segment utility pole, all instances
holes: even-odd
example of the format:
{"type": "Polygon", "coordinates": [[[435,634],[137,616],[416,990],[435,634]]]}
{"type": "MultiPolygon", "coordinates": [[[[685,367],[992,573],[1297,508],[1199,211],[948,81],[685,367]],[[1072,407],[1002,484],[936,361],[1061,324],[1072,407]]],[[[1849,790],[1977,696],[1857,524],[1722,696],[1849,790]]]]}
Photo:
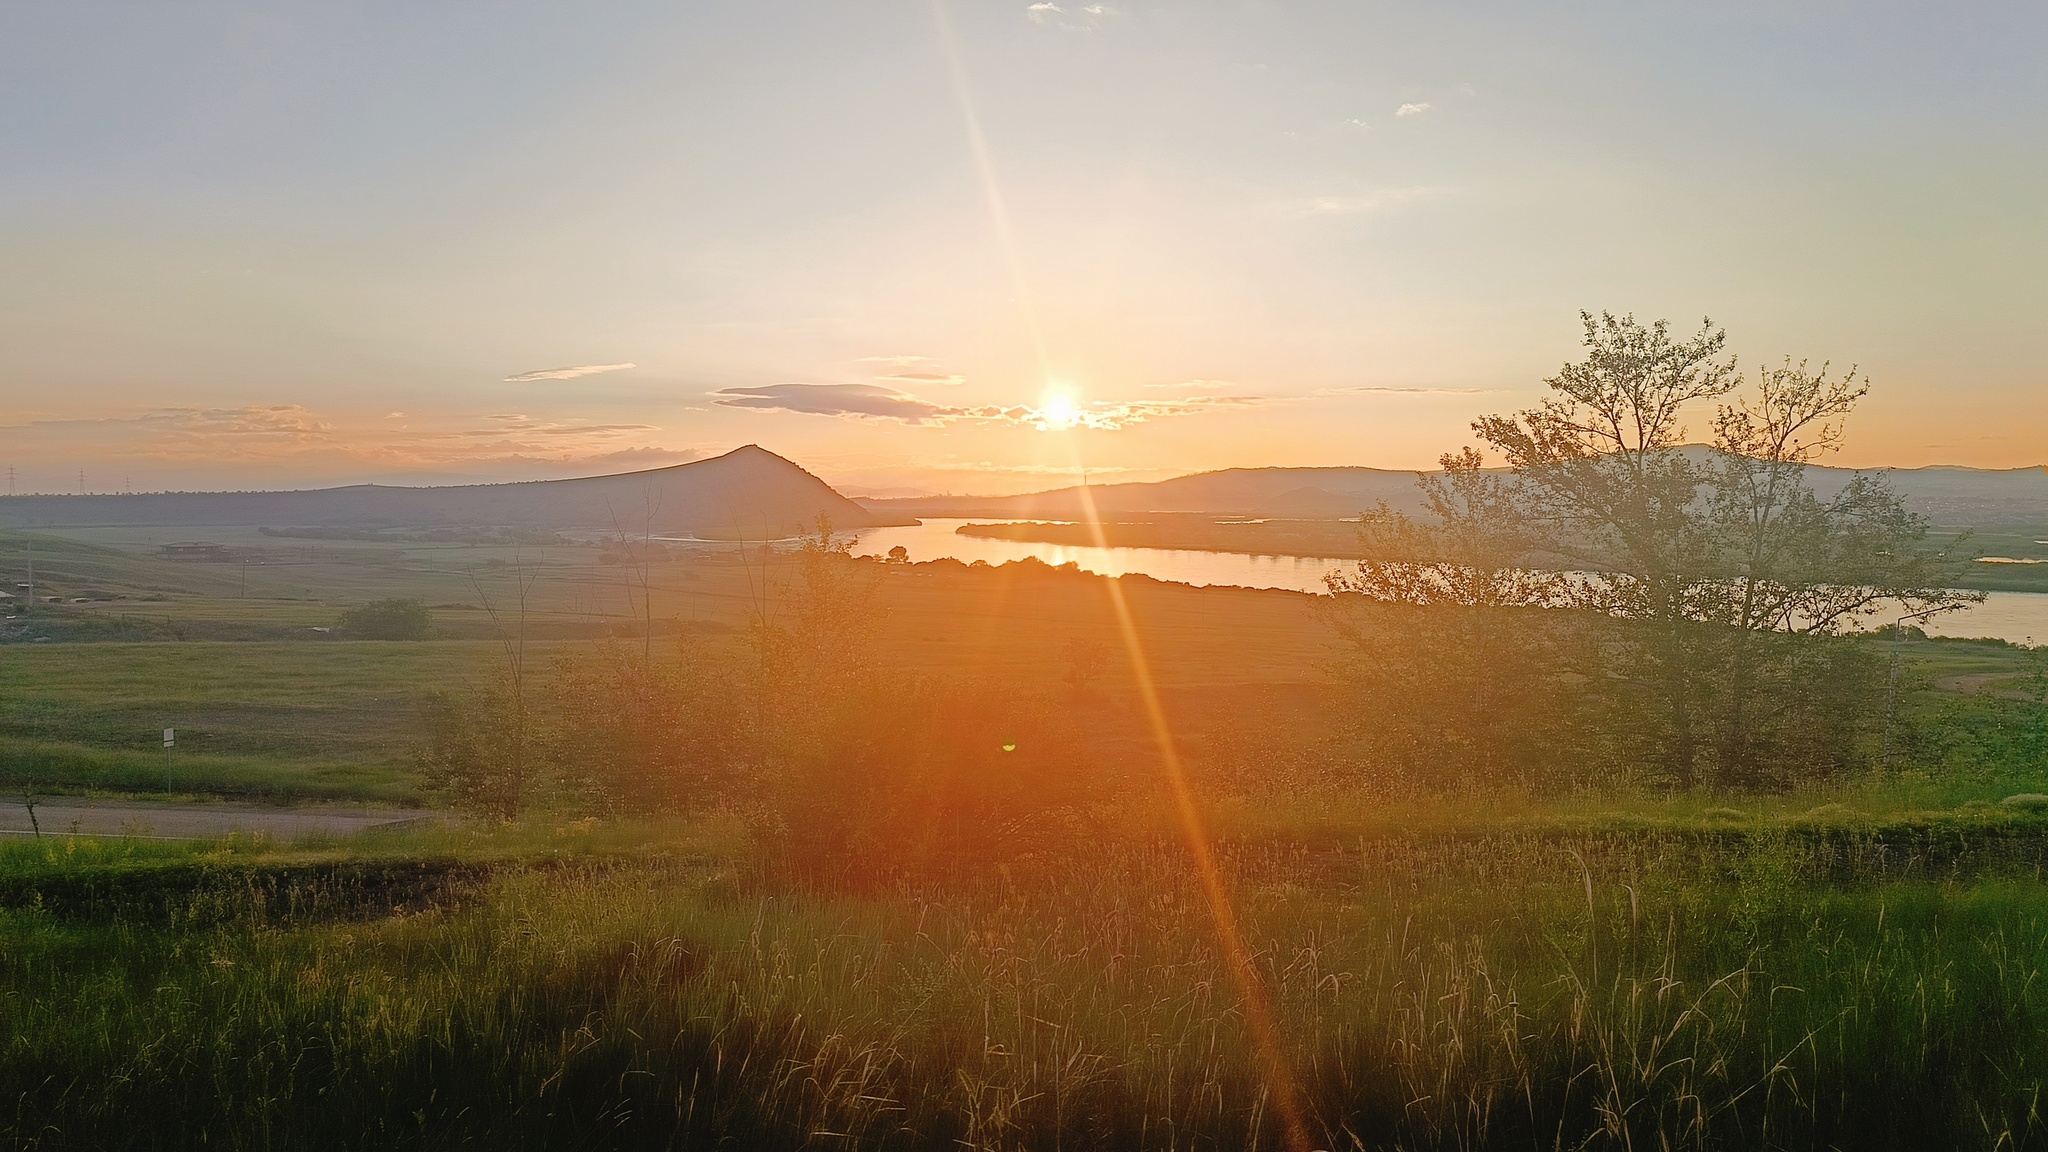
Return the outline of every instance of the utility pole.
{"type": "Polygon", "coordinates": [[[16,469],[11,464],[8,468],[8,495],[11,496],[15,495],[16,483],[16,469]]]}
{"type": "Polygon", "coordinates": [[[85,472],[82,468],[78,473],[78,492],[81,496],[85,494],[86,482],[86,477],[85,472]]]}

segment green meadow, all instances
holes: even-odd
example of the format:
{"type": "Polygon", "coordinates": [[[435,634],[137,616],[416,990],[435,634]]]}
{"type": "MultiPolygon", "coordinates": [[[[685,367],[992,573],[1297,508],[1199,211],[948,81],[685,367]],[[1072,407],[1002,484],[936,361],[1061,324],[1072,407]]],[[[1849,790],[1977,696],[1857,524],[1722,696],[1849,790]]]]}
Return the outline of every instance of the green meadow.
{"type": "MultiPolygon", "coordinates": [[[[864,678],[943,664],[1041,694],[1069,752],[1107,782],[1019,830],[960,799],[971,780],[914,795],[888,835],[792,821],[747,798],[665,815],[635,812],[563,786],[505,820],[464,810],[421,758],[433,699],[479,700],[515,649],[543,698],[599,667],[668,669],[676,688],[754,716],[747,692],[722,697],[766,577],[730,559],[680,556],[629,572],[576,548],[548,560],[516,645],[479,631],[485,564],[359,542],[297,568],[293,588],[221,589],[231,568],[164,565],[104,540],[73,542],[79,574],[127,587],[126,600],[56,605],[32,622],[53,637],[0,645],[0,804],[17,798],[411,805],[437,821],[348,839],[167,841],[44,834],[0,842],[0,1078],[8,1146],[26,1148],[1528,1148],[2033,1148],[2048,1140],[2038,1108],[2048,1069],[2048,741],[2030,683],[2040,656],[2002,643],[1860,640],[1897,686],[1871,701],[1855,770],[1775,790],[1548,789],[1500,781],[1440,791],[1345,785],[1356,699],[1339,691],[1330,636],[1308,596],[1125,582],[1193,798],[1186,809],[1143,724],[1129,673],[1075,646],[1113,624],[1096,579],[1046,568],[880,567],[864,678]],[[363,600],[396,592],[436,605],[427,639],[374,642],[319,632],[363,600]],[[91,631],[124,614],[173,628],[124,638],[91,631]],[[168,799],[159,731],[179,728],[168,799]],[[241,639],[176,632],[259,624],[241,639]]],[[[883,717],[853,721],[820,764],[912,755],[883,717]]],[[[614,754],[596,740],[629,709],[549,745],[558,772],[614,754]]]]}
{"type": "Polygon", "coordinates": [[[1304,840],[1273,832],[1292,817],[1242,809],[1219,822],[1219,865],[1244,948],[1227,951],[1170,815],[1072,840],[1057,853],[870,890],[804,888],[766,874],[734,827],[557,823],[296,847],[237,840],[183,847],[45,837],[0,854],[0,966],[10,990],[0,1014],[14,1144],[24,1147],[1083,1147],[2032,1147],[2043,1140],[2037,1098],[2048,1055],[2048,902],[2038,881],[2048,827],[2030,808],[1990,806],[1938,813],[1758,815],[1699,812],[1548,821],[1529,811],[1497,826],[1463,808],[1407,812],[1304,840]]]}

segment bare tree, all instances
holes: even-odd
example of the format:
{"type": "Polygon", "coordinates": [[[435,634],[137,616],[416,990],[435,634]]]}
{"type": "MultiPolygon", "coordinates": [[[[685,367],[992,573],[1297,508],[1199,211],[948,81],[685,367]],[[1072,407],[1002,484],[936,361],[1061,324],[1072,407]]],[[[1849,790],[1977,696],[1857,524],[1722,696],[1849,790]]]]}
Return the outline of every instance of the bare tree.
{"type": "Polygon", "coordinates": [[[32,776],[25,779],[22,786],[22,803],[30,820],[34,837],[40,839],[40,827],[36,809],[42,799],[35,780],[32,776]]]}

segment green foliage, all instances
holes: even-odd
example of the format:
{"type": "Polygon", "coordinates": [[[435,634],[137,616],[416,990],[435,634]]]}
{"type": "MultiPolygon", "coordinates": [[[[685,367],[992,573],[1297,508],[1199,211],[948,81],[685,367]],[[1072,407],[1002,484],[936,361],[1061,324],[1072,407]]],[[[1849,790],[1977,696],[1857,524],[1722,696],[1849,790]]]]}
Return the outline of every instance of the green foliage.
{"type": "Polygon", "coordinates": [[[428,637],[432,624],[432,613],[420,599],[395,598],[370,602],[342,613],[336,626],[343,635],[353,639],[380,640],[421,640],[428,637]]]}
{"type": "Polygon", "coordinates": [[[607,641],[589,655],[561,660],[548,707],[555,718],[558,771],[600,809],[612,813],[681,813],[732,802],[744,795],[751,733],[742,684],[727,653],[682,644],[659,656],[607,641]]]}
{"type": "Polygon", "coordinates": [[[1237,983],[1205,914],[1204,891],[1183,853],[1141,837],[1111,836],[1003,873],[985,869],[903,896],[806,893],[748,878],[751,866],[678,841],[665,856],[535,857],[481,868],[435,857],[301,860],[229,845],[197,851],[65,841],[0,851],[0,1081],[14,1130],[47,1145],[130,1148],[180,1141],[242,1147],[816,1147],[821,1132],[853,1148],[1272,1147],[1285,1143],[1277,1099],[1292,1096],[1309,1146],[1419,1149],[1586,1148],[2034,1147],[2046,1135],[2033,1104],[2048,1073],[2048,897],[2027,880],[2043,849],[1940,881],[1914,870],[1931,840],[1883,850],[1852,835],[1532,836],[1497,830],[1487,837],[1357,836],[1336,856],[1280,842],[1225,845],[1221,859],[1275,1024],[1285,1081],[1260,1056],[1237,983]]]}
{"type": "Polygon", "coordinates": [[[1918,709],[1899,726],[1900,761],[1944,777],[1980,780],[2033,781],[2048,771],[2048,646],[2038,646],[2024,652],[2017,676],[2001,677],[1980,690],[1965,694],[1919,694],[1918,709]]]}
{"type": "Polygon", "coordinates": [[[1868,388],[1858,377],[1790,363],[1760,372],[1748,391],[1711,322],[1690,339],[1674,340],[1666,323],[1584,314],[1586,356],[1547,382],[1553,394],[1532,410],[1478,420],[1474,430],[1509,462],[1509,472],[1489,472],[1475,449],[1443,458],[1444,472],[1423,482],[1431,518],[1421,525],[1382,509],[1362,521],[1367,561],[1330,582],[1348,621],[1377,603],[1423,607],[1405,624],[1416,650],[1394,653],[1381,628],[1343,632],[1361,654],[1351,680],[1375,700],[1392,702],[1390,733],[1437,728],[1426,748],[1461,749],[1444,760],[1452,779],[1511,777],[1540,785],[1562,750],[1579,762],[1578,780],[1595,771],[1618,783],[1661,778],[1672,787],[1773,788],[1835,776],[1860,766],[1882,706],[1880,660],[1841,636],[1884,610],[1953,608],[1974,597],[1946,589],[1953,564],[1925,542],[1929,527],[1880,481],[1860,476],[1825,501],[1805,483],[1805,467],[1838,444],[1843,420],[1868,388]],[[1569,609],[1543,629],[1572,640],[1533,643],[1500,612],[1475,625],[1477,609],[1569,609]],[[1687,446],[1682,418],[1690,405],[1727,398],[1715,412],[1712,447],[1687,446]]]}
{"type": "MultiPolygon", "coordinates": [[[[411,773],[390,765],[321,758],[281,761],[274,757],[180,751],[176,753],[171,784],[179,794],[201,794],[271,803],[348,800],[411,804],[421,800],[411,773]]],[[[165,765],[161,749],[97,747],[68,742],[0,738],[0,789],[13,788],[33,779],[41,788],[74,792],[163,793],[166,787],[165,765]]]]}
{"type": "MultiPolygon", "coordinates": [[[[1086,826],[1091,808],[1115,789],[1087,753],[1070,716],[1046,689],[997,677],[977,680],[878,667],[873,658],[875,561],[852,558],[824,524],[800,549],[798,573],[777,616],[758,619],[751,635],[759,676],[748,687],[756,708],[746,760],[756,765],[751,798],[777,866],[826,883],[869,883],[965,859],[989,859],[1064,842],[1086,826]]],[[[1081,654],[1068,695],[1071,706],[1085,708],[1088,657],[1081,654]]]]}
{"type": "Polygon", "coordinates": [[[536,723],[526,698],[512,677],[499,672],[469,690],[439,691],[428,695],[422,713],[423,739],[416,752],[416,762],[427,789],[461,808],[507,821],[519,817],[551,781],[536,738],[536,723]]]}

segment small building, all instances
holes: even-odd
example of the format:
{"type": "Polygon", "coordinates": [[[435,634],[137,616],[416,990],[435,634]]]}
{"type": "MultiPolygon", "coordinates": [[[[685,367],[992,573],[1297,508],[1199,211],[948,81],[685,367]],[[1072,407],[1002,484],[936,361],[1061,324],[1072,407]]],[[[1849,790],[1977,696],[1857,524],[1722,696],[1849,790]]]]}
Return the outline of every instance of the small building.
{"type": "Polygon", "coordinates": [[[172,560],[225,562],[233,559],[225,545],[208,542],[175,542],[162,545],[160,551],[165,559],[172,560]]]}

